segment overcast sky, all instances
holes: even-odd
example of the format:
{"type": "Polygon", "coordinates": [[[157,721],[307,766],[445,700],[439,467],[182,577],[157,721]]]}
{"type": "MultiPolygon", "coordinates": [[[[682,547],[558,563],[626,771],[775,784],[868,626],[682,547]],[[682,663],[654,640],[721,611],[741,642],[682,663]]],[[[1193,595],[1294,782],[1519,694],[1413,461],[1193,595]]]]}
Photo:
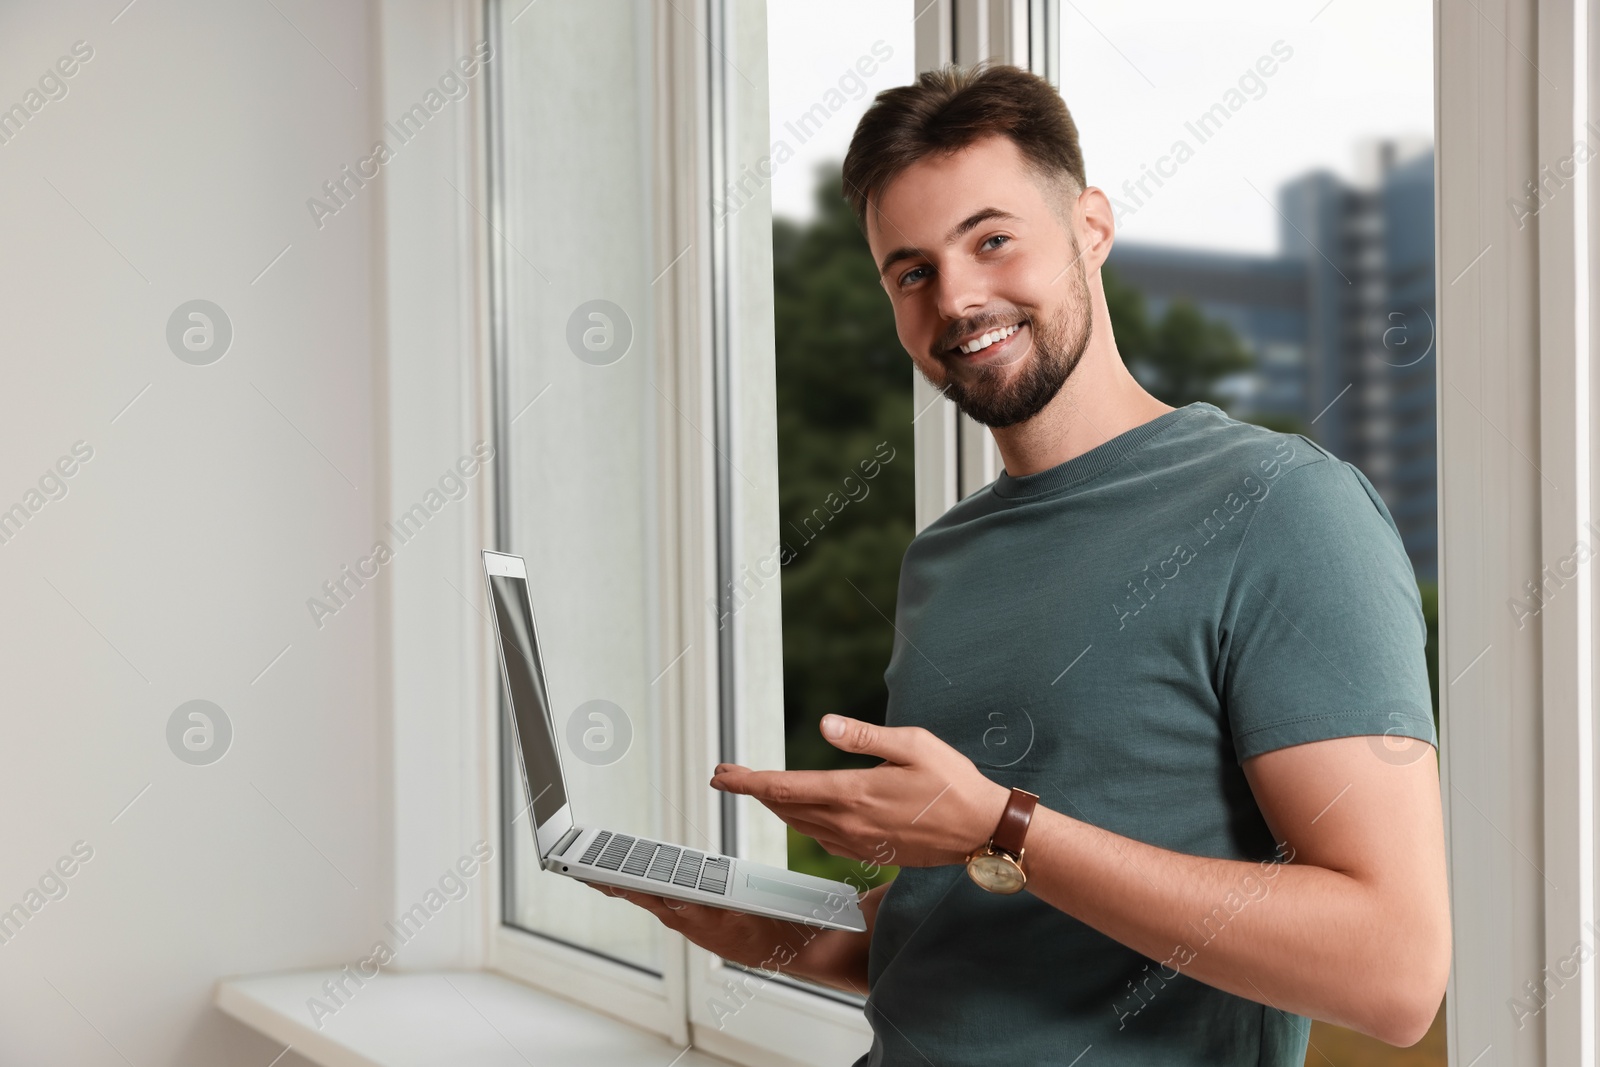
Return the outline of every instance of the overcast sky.
{"type": "MultiPolygon", "coordinates": [[[[1278,218],[1270,203],[1282,181],[1319,166],[1358,179],[1357,143],[1379,135],[1430,143],[1433,123],[1431,3],[1423,0],[1238,0],[1202,5],[1189,0],[1061,0],[1063,95],[1078,125],[1088,180],[1134,209],[1119,211],[1119,233],[1129,240],[1267,253],[1276,250],[1278,218]],[[1137,203],[1121,187],[1171,151],[1181,138],[1194,152],[1182,165],[1162,164],[1172,176],[1137,203]],[[1223,128],[1203,141],[1185,126],[1217,103],[1236,105],[1223,128]],[[1228,96],[1264,56],[1274,73],[1228,96]]],[[[773,0],[768,4],[772,134],[797,151],[773,176],[774,212],[800,218],[810,215],[813,164],[826,157],[841,159],[860,114],[876,91],[913,80],[910,0],[773,0]],[[804,144],[783,126],[815,105],[880,39],[891,54],[865,88],[804,144]]]]}

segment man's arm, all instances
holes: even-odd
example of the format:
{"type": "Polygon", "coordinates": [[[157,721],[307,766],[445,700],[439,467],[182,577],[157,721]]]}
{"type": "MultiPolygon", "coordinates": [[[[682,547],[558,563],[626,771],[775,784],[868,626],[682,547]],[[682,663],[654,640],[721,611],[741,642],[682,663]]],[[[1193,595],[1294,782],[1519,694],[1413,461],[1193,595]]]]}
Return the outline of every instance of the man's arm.
{"type": "Polygon", "coordinates": [[[1199,981],[1272,1007],[1340,1024],[1396,1046],[1412,1046],[1427,1032],[1444,994],[1452,954],[1440,790],[1435,750],[1423,740],[1384,738],[1410,744],[1380,759],[1369,736],[1330,739],[1269,751],[1242,764],[1269,827],[1292,863],[1267,865],[1186,855],[1122,837],[1046,807],[1051,799],[1071,807],[1065,794],[1041,798],[1026,840],[1027,891],[1163,965],[1141,988],[1153,992],[1177,970],[1199,981]]]}
{"type": "Polygon", "coordinates": [[[657,895],[596,885],[601,892],[629,900],[654,914],[664,925],[684,935],[690,941],[729,960],[749,966],[773,970],[847,992],[867,995],[868,950],[878,908],[889,882],[871,889],[858,903],[867,927],[864,932],[821,929],[797,923],[665,898],[657,895]],[[782,960],[792,952],[794,957],[784,964],[782,960]]]}
{"type": "MultiPolygon", "coordinates": [[[[1392,1044],[1413,1045],[1425,1033],[1444,994],[1451,953],[1441,802],[1435,751],[1427,742],[1403,736],[1361,735],[1281,747],[1244,760],[1242,766],[1267,824],[1294,862],[1266,864],[1186,855],[1120,836],[1052,809],[1051,801],[1071,809],[1070,781],[1042,797],[1026,839],[1027,891],[1158,963],[1139,986],[1152,994],[1176,971],[1259,1003],[1346,1026],[1392,1044]]],[[[757,771],[734,765],[720,765],[713,787],[752,796],[835,855],[866,861],[888,843],[900,866],[927,867],[962,863],[969,852],[991,838],[1010,791],[981,773],[971,760],[923,727],[891,727],[830,715],[823,718],[824,736],[844,751],[880,756],[885,762],[859,771],[757,771]]]]}

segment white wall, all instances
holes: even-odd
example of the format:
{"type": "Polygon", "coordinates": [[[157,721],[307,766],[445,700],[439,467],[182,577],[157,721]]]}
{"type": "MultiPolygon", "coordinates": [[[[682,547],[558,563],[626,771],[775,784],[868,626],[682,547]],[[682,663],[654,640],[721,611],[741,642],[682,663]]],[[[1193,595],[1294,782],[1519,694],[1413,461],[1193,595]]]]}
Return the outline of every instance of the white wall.
{"type": "MultiPolygon", "coordinates": [[[[0,1063],[266,1065],[282,1048],[210,1007],[217,977],[350,962],[367,954],[396,907],[413,903],[483,831],[470,799],[481,754],[472,706],[476,615],[443,577],[481,605],[481,581],[467,564],[487,495],[485,473],[318,630],[306,605],[324,581],[368,553],[390,514],[418,500],[474,441],[470,334],[427,304],[460,307],[465,264],[435,255],[419,273],[395,253],[448,246],[471,212],[431,168],[459,151],[481,77],[319,230],[305,204],[341,166],[367,155],[393,101],[416,102],[452,59],[463,5],[145,0],[0,7],[0,107],[11,107],[80,39],[94,54],[0,151],[0,508],[23,502],[49,466],[83,440],[94,454],[0,549],[0,909],[19,902],[78,840],[94,853],[0,950],[0,1063]],[[194,297],[220,304],[235,330],[226,356],[205,367],[180,361],[164,338],[169,314],[194,297]],[[167,746],[168,716],[196,697],[216,702],[234,727],[227,755],[206,767],[182,763],[167,746]],[[379,239],[384,213],[431,204],[428,218],[379,239]],[[377,77],[386,48],[424,73],[416,79],[377,77]],[[413,606],[423,621],[390,628],[390,605],[413,606]],[[422,728],[393,727],[389,700],[398,689],[405,714],[422,728]],[[391,639],[409,665],[388,682],[391,639]],[[389,318],[386,285],[410,300],[389,318]],[[397,824],[395,794],[411,811],[397,824]]],[[[463,961],[498,861],[398,956],[400,967],[463,961]]]]}

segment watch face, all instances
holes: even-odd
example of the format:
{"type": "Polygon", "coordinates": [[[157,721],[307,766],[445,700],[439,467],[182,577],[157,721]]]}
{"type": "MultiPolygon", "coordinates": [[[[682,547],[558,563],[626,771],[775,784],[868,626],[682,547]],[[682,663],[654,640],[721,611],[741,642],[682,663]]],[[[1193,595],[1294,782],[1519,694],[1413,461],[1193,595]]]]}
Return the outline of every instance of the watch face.
{"type": "Polygon", "coordinates": [[[1007,856],[999,854],[986,854],[975,857],[968,863],[967,870],[973,881],[986,890],[998,894],[1012,894],[1024,887],[1025,876],[1019,865],[1007,856]]]}

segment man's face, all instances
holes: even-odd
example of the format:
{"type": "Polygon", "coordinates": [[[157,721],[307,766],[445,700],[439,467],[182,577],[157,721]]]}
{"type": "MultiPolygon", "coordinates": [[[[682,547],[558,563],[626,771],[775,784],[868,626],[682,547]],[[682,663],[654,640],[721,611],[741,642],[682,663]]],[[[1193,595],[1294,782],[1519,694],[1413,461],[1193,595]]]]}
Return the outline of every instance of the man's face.
{"type": "Polygon", "coordinates": [[[1072,218],[1073,203],[1051,206],[1051,193],[1025,165],[1025,158],[1010,138],[992,135],[950,155],[923,159],[900,174],[868,205],[868,241],[894,308],[898,337],[924,378],[978,423],[993,427],[1011,426],[1032,417],[1056,395],[1081,358],[1091,334],[1090,296],[1078,242],[1062,215],[1072,218]],[[970,353],[986,334],[1000,339],[970,353]]]}

